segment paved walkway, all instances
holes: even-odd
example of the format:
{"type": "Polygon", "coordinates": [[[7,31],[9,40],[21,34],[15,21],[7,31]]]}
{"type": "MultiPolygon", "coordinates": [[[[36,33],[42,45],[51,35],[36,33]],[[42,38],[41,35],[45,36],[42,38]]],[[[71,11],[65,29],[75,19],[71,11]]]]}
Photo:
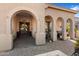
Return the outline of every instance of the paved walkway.
{"type": "Polygon", "coordinates": [[[34,37],[27,35],[20,35],[20,37],[16,39],[15,38],[14,45],[14,49],[19,48],[25,48],[33,46],[35,46],[35,39],[32,38],[34,37]]]}
{"type": "Polygon", "coordinates": [[[18,39],[17,38],[17,42],[16,40],[14,44],[14,49],[10,50],[12,51],[1,52],[0,55],[3,56],[33,56],[39,54],[48,52],[56,50],[59,50],[63,52],[68,55],[72,55],[74,51],[73,45],[71,41],[67,40],[64,41],[58,40],[52,43],[53,42],[49,43],[48,43],[44,45],[40,46],[36,46],[34,43],[34,39],[31,38],[33,37],[22,38],[22,37],[18,39]],[[31,41],[31,39],[32,39],[32,40],[31,41]]]}

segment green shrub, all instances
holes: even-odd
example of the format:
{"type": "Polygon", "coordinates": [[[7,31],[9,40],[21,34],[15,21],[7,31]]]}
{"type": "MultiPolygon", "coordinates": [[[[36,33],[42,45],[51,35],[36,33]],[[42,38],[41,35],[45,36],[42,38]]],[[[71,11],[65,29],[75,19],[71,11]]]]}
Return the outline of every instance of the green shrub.
{"type": "Polygon", "coordinates": [[[74,44],[75,48],[79,48],[79,39],[75,40],[77,42],[75,43],[74,44]]]}

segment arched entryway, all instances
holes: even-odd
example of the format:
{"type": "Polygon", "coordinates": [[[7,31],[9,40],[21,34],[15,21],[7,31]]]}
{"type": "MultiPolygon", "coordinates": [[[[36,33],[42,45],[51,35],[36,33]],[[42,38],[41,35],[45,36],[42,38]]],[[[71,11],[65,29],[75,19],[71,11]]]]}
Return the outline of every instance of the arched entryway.
{"type": "Polygon", "coordinates": [[[75,38],[79,38],[79,23],[77,21],[75,24],[75,38]]]}
{"type": "Polygon", "coordinates": [[[59,40],[63,40],[63,29],[64,21],[62,17],[58,17],[56,21],[56,26],[57,38],[59,40]]]}
{"type": "Polygon", "coordinates": [[[30,11],[24,10],[20,10],[16,12],[12,15],[11,20],[11,30],[12,36],[14,40],[14,47],[26,47],[30,45],[35,45],[35,38],[37,27],[36,29],[37,25],[36,18],[35,17],[30,11]]]}
{"type": "Polygon", "coordinates": [[[46,28],[45,26],[46,38],[46,42],[48,42],[52,41],[53,42],[52,36],[53,38],[53,32],[52,34],[53,30],[53,19],[50,15],[46,15],[48,16],[45,16],[45,22],[46,28]]]}
{"type": "Polygon", "coordinates": [[[72,19],[67,19],[66,28],[67,38],[72,38],[72,25],[73,27],[72,23],[72,19]]]}

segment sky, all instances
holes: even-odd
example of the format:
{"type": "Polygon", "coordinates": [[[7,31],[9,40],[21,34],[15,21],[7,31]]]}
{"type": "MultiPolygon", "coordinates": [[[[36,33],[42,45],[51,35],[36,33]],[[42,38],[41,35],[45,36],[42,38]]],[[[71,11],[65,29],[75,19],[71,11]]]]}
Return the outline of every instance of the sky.
{"type": "MultiPolygon", "coordinates": [[[[65,8],[75,10],[79,11],[79,7],[79,3],[53,3],[53,5],[54,5],[65,8]]],[[[79,17],[79,12],[75,15],[75,17],[79,17]]]]}

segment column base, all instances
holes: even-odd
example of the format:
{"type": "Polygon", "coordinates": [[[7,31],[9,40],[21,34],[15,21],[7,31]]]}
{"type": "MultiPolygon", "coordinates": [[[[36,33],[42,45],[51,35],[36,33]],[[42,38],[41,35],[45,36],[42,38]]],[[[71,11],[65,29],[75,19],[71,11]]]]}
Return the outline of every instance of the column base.
{"type": "Polygon", "coordinates": [[[55,33],[53,33],[53,41],[57,41],[57,34],[55,33]]]}
{"type": "Polygon", "coordinates": [[[12,36],[9,34],[0,34],[0,53],[2,51],[6,51],[12,49],[13,45],[13,43],[12,36]]]}
{"type": "Polygon", "coordinates": [[[36,45],[42,45],[46,43],[45,37],[45,33],[36,33],[36,37],[35,40],[36,38],[35,42],[36,40],[36,45]]]}

